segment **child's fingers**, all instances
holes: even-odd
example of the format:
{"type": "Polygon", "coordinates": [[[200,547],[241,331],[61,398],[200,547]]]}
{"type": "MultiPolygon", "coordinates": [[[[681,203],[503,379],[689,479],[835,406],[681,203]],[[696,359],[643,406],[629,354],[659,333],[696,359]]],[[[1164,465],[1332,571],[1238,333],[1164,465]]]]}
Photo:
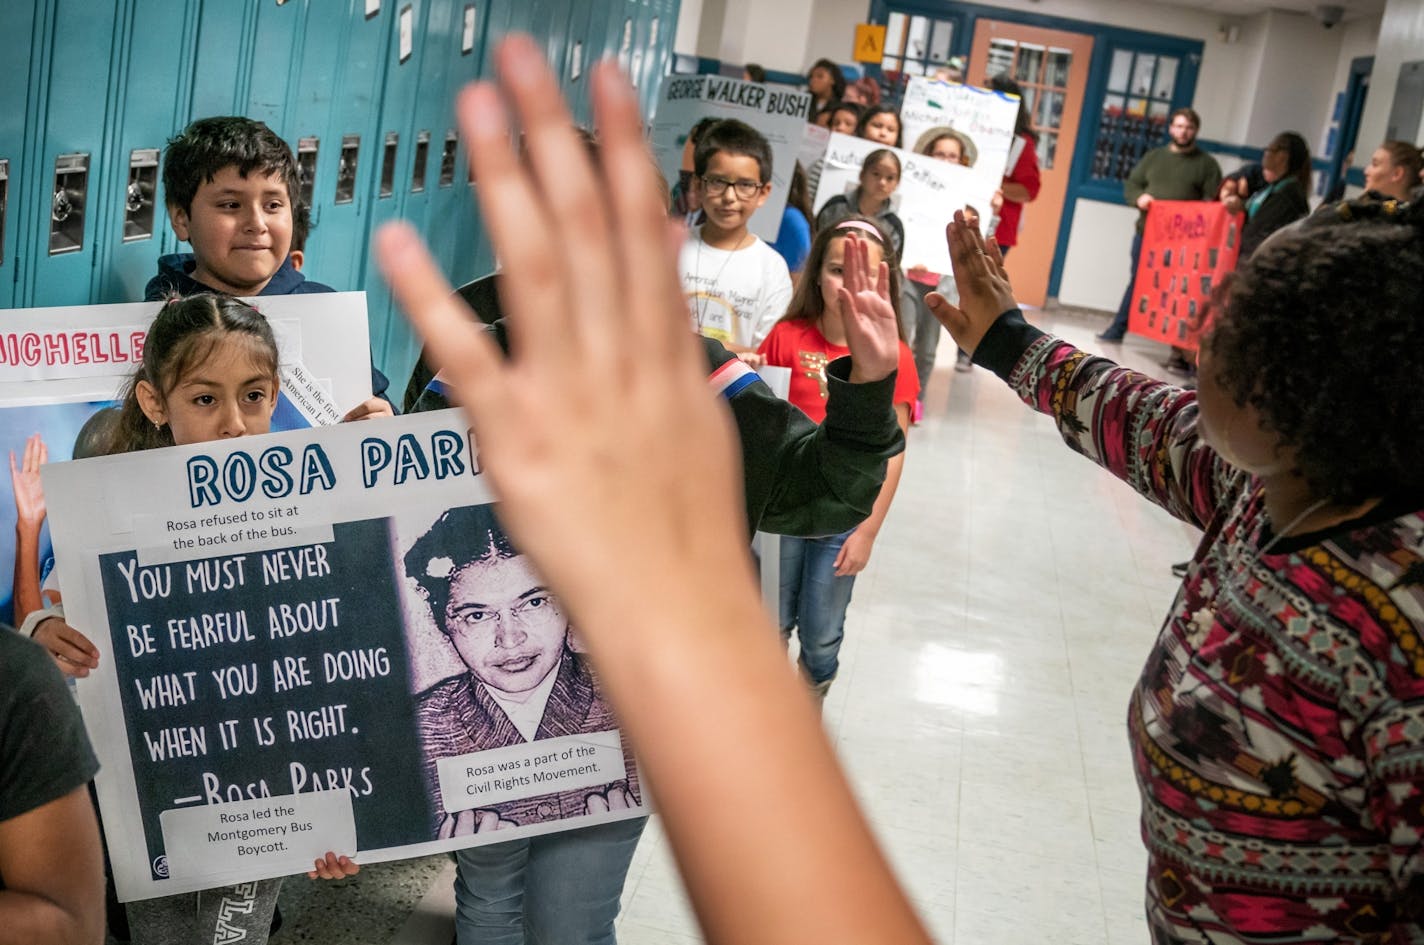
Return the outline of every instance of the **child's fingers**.
{"type": "Polygon", "coordinates": [[[478,413],[481,406],[497,417],[502,375],[505,369],[502,356],[463,304],[456,298],[416,233],[407,224],[393,223],[382,227],[376,234],[376,259],[398,303],[425,342],[431,363],[444,372],[460,390],[462,401],[478,413]]]}
{"type": "Polygon", "coordinates": [[[562,333],[606,349],[586,353],[599,361],[625,339],[621,325],[602,324],[602,318],[621,313],[613,295],[618,274],[610,263],[610,253],[619,251],[610,235],[605,197],[596,178],[584,144],[577,134],[555,77],[545,62],[542,51],[528,35],[511,34],[495,50],[496,69],[524,136],[525,166],[532,175],[551,237],[546,250],[555,253],[566,270],[568,296],[577,292],[578,312],[566,303],[557,314],[563,316],[562,333]]]}
{"type": "Polygon", "coordinates": [[[877,290],[883,301],[891,302],[890,295],[890,271],[889,264],[882,260],[880,264],[878,273],[877,290]]]}
{"type": "Polygon", "coordinates": [[[627,78],[611,63],[600,63],[592,72],[592,102],[599,134],[603,187],[610,201],[617,240],[619,286],[628,298],[622,330],[641,341],[652,357],[674,371],[696,364],[697,348],[691,341],[684,294],[677,273],[674,252],[672,265],[661,264],[666,257],[667,212],[655,189],[655,168],[644,139],[637,102],[627,78]]]}
{"type": "Polygon", "coordinates": [[[530,177],[511,148],[509,118],[494,85],[481,82],[464,87],[456,101],[457,120],[469,144],[469,160],[475,174],[482,220],[501,261],[505,277],[499,281],[499,293],[508,322],[515,358],[528,351],[538,351],[541,360],[563,366],[574,360],[575,339],[564,330],[571,316],[563,268],[565,264],[553,234],[552,208],[546,208],[530,177]]]}

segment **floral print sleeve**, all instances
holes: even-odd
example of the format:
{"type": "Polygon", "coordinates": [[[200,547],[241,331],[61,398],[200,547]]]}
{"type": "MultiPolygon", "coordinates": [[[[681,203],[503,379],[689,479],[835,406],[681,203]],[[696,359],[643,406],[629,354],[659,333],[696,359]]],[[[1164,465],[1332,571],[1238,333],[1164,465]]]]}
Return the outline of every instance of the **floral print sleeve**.
{"type": "Polygon", "coordinates": [[[1176,517],[1204,529],[1243,477],[1204,443],[1198,433],[1196,393],[1166,384],[1081,350],[1028,324],[1017,309],[1001,315],[975,352],[974,361],[1002,376],[1024,402],[1053,418],[1068,446],[1105,468],[1176,517]]]}

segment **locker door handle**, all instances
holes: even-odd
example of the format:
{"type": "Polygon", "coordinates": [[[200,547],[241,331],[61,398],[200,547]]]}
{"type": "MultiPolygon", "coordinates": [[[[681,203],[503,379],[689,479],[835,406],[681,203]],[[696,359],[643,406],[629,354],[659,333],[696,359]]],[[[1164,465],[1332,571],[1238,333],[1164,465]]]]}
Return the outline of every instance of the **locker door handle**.
{"type": "Polygon", "coordinates": [[[51,220],[57,223],[62,223],[68,220],[73,211],[73,204],[66,190],[62,188],[55,192],[52,198],[51,220]]]}

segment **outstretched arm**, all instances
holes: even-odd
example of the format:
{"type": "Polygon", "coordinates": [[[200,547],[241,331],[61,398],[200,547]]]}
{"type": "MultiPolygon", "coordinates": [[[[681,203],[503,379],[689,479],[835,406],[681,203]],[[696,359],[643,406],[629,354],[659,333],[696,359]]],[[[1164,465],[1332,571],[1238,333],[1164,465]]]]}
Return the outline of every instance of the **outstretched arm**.
{"type": "Polygon", "coordinates": [[[1184,521],[1203,528],[1222,506],[1229,491],[1238,486],[1242,477],[1201,440],[1197,432],[1195,395],[1087,353],[1028,324],[1019,311],[996,245],[986,243],[958,211],[947,232],[960,300],[956,307],[934,292],[926,298],[931,310],[963,349],[1010,384],[1027,404],[1053,417],[1066,443],[1184,521]]]}
{"type": "Polygon", "coordinates": [[[760,608],[741,529],[733,428],[706,384],[698,346],[687,329],[663,208],[644,184],[648,163],[635,96],[609,66],[595,72],[593,94],[603,151],[598,172],[583,155],[554,79],[528,37],[510,37],[496,51],[497,74],[526,135],[530,170],[521,169],[509,144],[509,121],[496,88],[480,83],[462,92],[458,108],[479,187],[483,215],[505,268],[504,301],[516,342],[508,362],[454,300],[432,260],[409,227],[389,227],[378,235],[378,256],[396,294],[461,395],[511,536],[530,554],[580,626],[626,730],[642,754],[700,922],[711,942],[928,942],[866,826],[810,703],[786,665],[775,629],[760,608]]]}

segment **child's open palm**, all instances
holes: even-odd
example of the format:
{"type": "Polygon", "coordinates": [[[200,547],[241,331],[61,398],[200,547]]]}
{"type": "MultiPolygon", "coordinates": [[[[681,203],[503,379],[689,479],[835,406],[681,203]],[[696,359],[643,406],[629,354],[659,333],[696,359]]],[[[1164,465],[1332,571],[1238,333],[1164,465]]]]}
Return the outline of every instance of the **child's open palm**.
{"type": "Polygon", "coordinates": [[[897,317],[889,295],[890,278],[888,264],[882,261],[877,272],[872,270],[869,261],[869,242],[849,232],[844,243],[842,287],[838,291],[838,302],[852,359],[851,381],[856,383],[882,380],[897,368],[899,356],[899,334],[897,317]]]}

